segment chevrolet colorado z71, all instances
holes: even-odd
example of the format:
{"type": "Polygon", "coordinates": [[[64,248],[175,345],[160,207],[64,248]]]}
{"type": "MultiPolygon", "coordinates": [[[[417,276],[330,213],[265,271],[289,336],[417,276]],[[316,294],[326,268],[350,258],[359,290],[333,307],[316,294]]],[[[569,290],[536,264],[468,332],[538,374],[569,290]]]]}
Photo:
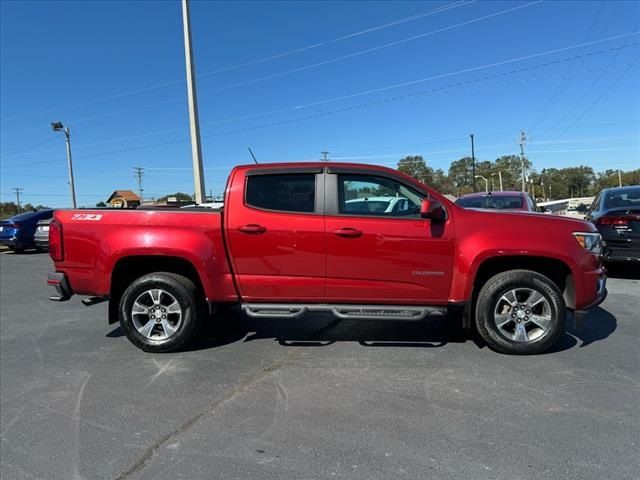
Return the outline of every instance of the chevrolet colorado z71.
{"type": "Polygon", "coordinates": [[[419,320],[428,315],[459,312],[467,329],[474,326],[489,346],[497,351],[515,354],[540,353],[551,347],[563,331],[568,309],[578,316],[604,299],[606,278],[601,259],[602,242],[595,226],[584,221],[534,213],[497,212],[463,209],[425,185],[397,171],[379,166],[332,163],[283,163],[234,167],[227,182],[223,209],[215,211],[204,209],[58,210],[50,226],[49,250],[56,269],[48,275],[48,283],[57,289],[55,300],[67,300],[73,293],[110,300],[110,323],[119,322],[130,341],[147,352],[173,351],[186,346],[215,306],[240,303],[247,316],[297,318],[308,312],[330,312],[341,319],[374,320],[419,320]]]}

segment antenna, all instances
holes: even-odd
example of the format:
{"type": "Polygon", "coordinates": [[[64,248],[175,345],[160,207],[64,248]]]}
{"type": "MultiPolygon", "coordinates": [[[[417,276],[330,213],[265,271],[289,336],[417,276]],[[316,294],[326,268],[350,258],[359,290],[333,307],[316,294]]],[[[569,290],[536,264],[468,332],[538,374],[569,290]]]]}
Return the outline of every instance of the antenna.
{"type": "Polygon", "coordinates": [[[256,158],[250,147],[248,147],[248,149],[255,163],[257,164],[259,163],[256,158]]]}

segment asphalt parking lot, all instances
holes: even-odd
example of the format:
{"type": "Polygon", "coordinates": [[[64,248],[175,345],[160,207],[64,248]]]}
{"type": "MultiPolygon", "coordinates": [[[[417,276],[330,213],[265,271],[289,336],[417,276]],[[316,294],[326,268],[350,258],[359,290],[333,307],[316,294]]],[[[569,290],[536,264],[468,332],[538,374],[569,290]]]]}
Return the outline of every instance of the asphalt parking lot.
{"type": "Polygon", "coordinates": [[[192,351],[154,356],[140,351],[128,342],[118,327],[106,323],[106,303],[84,308],[77,296],[65,303],[50,303],[45,278],[51,262],[46,254],[1,254],[0,359],[1,478],[59,479],[149,479],[272,478],[309,479],[332,478],[367,479],[407,478],[470,479],[632,479],[640,473],[640,354],[639,342],[640,278],[632,269],[618,270],[609,281],[609,298],[589,315],[581,332],[567,333],[551,353],[533,357],[512,357],[498,354],[448,328],[439,318],[419,323],[334,321],[327,316],[312,316],[299,320],[256,321],[232,311],[192,351]]]}

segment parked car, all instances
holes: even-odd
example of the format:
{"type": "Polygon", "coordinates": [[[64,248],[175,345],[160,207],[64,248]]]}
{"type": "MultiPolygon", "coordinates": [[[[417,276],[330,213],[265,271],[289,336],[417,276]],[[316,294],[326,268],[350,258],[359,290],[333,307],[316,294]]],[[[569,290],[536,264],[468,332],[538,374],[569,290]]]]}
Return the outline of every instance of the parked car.
{"type": "Polygon", "coordinates": [[[459,198],[454,202],[464,208],[489,209],[530,211],[531,212],[540,211],[536,205],[534,200],[525,192],[513,191],[495,191],[491,192],[481,192],[464,195],[459,198]]]}
{"type": "Polygon", "coordinates": [[[417,213],[420,209],[414,208],[413,204],[405,197],[383,197],[365,197],[347,200],[345,202],[345,213],[350,214],[374,214],[383,214],[401,216],[404,214],[408,215],[417,213]]]}
{"type": "Polygon", "coordinates": [[[37,248],[34,242],[34,235],[39,221],[43,219],[51,219],[53,215],[53,210],[48,209],[23,213],[14,216],[8,219],[0,221],[0,245],[8,246],[12,250],[16,252],[20,252],[30,248],[37,248]]]}
{"type": "Polygon", "coordinates": [[[51,220],[51,218],[48,219],[40,220],[37,224],[36,230],[34,236],[34,243],[37,250],[43,251],[48,249],[49,239],[49,227],[51,220]]]}
{"type": "Polygon", "coordinates": [[[602,268],[600,235],[590,222],[547,215],[533,215],[461,208],[414,178],[386,167],[352,164],[315,162],[248,165],[234,168],[227,183],[223,212],[210,209],[106,210],[59,210],[51,223],[49,251],[56,270],[49,273],[47,282],[58,291],[53,300],[68,300],[74,293],[109,300],[109,322],[119,322],[128,339],[142,350],[154,352],[179,350],[195,337],[209,313],[226,304],[240,304],[247,315],[256,318],[296,319],[308,312],[329,312],[341,319],[418,321],[426,316],[454,313],[467,329],[473,325],[491,348],[508,354],[531,354],[548,350],[562,334],[568,309],[578,318],[605,299],[606,271],[602,268]],[[413,212],[352,212],[349,201],[379,190],[407,200],[413,212]]]}
{"type": "Polygon", "coordinates": [[[604,259],[608,262],[640,262],[640,185],[632,186],[604,189],[596,196],[586,215],[586,219],[593,222],[601,234],[604,242],[604,259]]]}

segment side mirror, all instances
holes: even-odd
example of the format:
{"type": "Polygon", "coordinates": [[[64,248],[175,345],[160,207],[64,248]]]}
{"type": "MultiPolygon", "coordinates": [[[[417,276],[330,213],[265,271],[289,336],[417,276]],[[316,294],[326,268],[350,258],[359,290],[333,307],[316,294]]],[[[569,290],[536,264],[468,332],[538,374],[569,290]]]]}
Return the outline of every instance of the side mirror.
{"type": "Polygon", "coordinates": [[[434,221],[443,221],[445,218],[445,212],[440,202],[436,200],[426,198],[422,200],[420,214],[421,218],[430,219],[434,221]]]}

